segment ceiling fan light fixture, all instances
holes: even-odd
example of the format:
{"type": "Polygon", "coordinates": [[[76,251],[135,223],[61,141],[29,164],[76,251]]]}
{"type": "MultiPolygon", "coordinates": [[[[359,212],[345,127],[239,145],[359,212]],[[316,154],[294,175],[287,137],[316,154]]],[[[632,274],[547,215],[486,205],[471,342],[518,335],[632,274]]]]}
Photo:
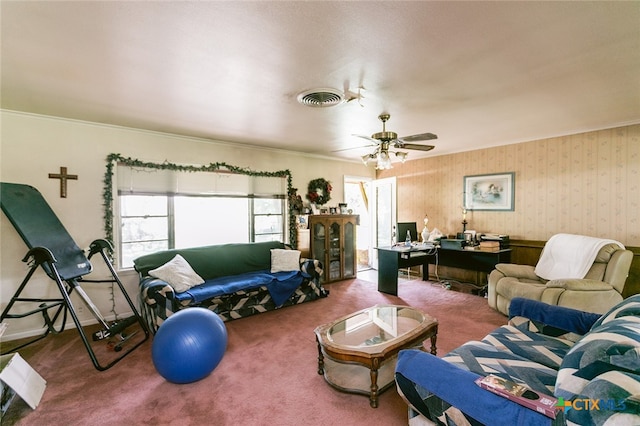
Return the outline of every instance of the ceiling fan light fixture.
{"type": "Polygon", "coordinates": [[[377,158],[376,169],[381,170],[385,170],[390,169],[393,167],[391,163],[391,160],[389,156],[388,151],[384,150],[380,150],[377,155],[377,158]]]}
{"type": "Polygon", "coordinates": [[[377,163],[376,168],[378,170],[387,170],[393,168],[393,167],[390,160],[387,158],[386,160],[382,159],[379,159],[377,163]]]}
{"type": "Polygon", "coordinates": [[[407,158],[408,154],[407,152],[396,151],[398,152],[395,152],[396,157],[400,158],[401,162],[404,164],[407,158]]]}
{"type": "Polygon", "coordinates": [[[370,140],[377,145],[377,149],[372,154],[363,156],[362,161],[366,166],[375,161],[377,170],[383,170],[392,168],[390,154],[392,153],[403,163],[407,162],[408,152],[390,150],[390,148],[426,151],[432,150],[435,147],[431,145],[422,145],[414,143],[408,143],[407,140],[414,142],[417,141],[437,139],[437,134],[429,133],[418,134],[401,138],[398,138],[397,133],[386,130],[386,123],[390,118],[389,113],[383,113],[378,116],[383,125],[382,132],[375,133],[370,137],[355,135],[370,140]]]}
{"type": "Polygon", "coordinates": [[[362,159],[363,164],[366,166],[368,166],[370,162],[376,156],[373,154],[366,154],[361,157],[362,159]]]}

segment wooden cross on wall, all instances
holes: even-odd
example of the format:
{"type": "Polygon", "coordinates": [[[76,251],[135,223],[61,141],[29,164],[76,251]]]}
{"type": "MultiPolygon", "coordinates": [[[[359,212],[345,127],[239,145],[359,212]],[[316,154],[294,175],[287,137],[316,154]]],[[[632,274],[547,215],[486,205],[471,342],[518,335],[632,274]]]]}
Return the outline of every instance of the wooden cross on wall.
{"type": "Polygon", "coordinates": [[[67,198],[67,180],[78,180],[78,175],[67,175],[67,167],[60,167],[60,174],[49,173],[48,177],[54,179],[60,179],[60,198],[67,198]]]}

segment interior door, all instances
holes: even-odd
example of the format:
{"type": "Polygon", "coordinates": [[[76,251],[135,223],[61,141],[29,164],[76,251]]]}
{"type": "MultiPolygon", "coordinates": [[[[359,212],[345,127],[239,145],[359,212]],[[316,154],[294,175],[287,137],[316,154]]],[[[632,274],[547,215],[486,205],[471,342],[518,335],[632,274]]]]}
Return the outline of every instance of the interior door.
{"type": "Polygon", "coordinates": [[[373,179],[368,177],[352,176],[344,176],[344,198],[347,205],[347,209],[352,210],[352,213],[359,216],[359,221],[355,229],[357,241],[356,246],[357,253],[356,258],[357,266],[355,271],[369,269],[373,267],[372,261],[375,243],[374,234],[374,223],[370,208],[370,204],[373,179]]]}
{"type": "MultiPolygon", "coordinates": [[[[376,247],[389,247],[396,241],[395,228],[397,222],[396,179],[395,177],[373,180],[373,189],[372,193],[370,211],[372,211],[375,225],[373,228],[374,234],[373,241],[375,241],[376,247]]],[[[378,259],[377,250],[373,250],[373,265],[376,270],[377,268],[378,259]]]]}

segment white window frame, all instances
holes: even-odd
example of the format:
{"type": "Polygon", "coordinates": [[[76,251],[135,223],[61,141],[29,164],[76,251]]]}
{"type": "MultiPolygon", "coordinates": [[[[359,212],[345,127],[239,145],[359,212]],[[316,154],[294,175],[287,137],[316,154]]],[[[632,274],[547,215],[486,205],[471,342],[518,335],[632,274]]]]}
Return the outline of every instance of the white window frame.
{"type": "MultiPolygon", "coordinates": [[[[235,198],[245,198],[249,204],[247,223],[248,228],[249,242],[256,242],[256,236],[265,235],[279,236],[278,241],[284,241],[286,234],[287,222],[286,204],[284,197],[272,196],[262,196],[258,197],[252,196],[236,196],[235,198]],[[281,227],[278,232],[268,233],[256,233],[255,224],[257,216],[281,216],[281,227]],[[265,199],[265,198],[279,200],[281,203],[281,213],[257,214],[254,208],[255,200],[260,198],[265,199]]],[[[175,249],[175,218],[174,207],[175,197],[181,194],[168,194],[163,196],[167,197],[167,216],[153,216],[166,218],[167,234],[167,241],[168,249],[175,249]]],[[[123,217],[119,208],[115,218],[118,225],[117,241],[118,249],[118,264],[121,270],[133,269],[133,265],[123,265],[123,244],[125,244],[122,237],[123,223],[123,217]]],[[[163,194],[136,193],[118,194],[118,206],[120,206],[120,197],[132,195],[141,196],[157,196],[163,194]]],[[[201,198],[208,198],[212,197],[210,194],[201,198]]],[[[220,198],[231,198],[227,196],[217,196],[220,198]]],[[[128,216],[131,217],[140,217],[138,216],[128,216]]]]}

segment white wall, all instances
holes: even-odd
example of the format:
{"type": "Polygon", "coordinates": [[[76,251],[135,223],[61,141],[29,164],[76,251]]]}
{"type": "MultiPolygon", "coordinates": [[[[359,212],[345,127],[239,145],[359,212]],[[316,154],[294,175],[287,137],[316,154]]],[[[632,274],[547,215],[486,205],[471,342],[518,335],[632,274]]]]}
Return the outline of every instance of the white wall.
{"type": "MultiPolygon", "coordinates": [[[[321,177],[333,183],[332,199],[327,206],[334,206],[343,201],[343,175],[374,178],[375,170],[358,162],[339,161],[282,151],[247,147],[240,145],[125,128],[5,111],[1,111],[0,181],[32,185],[40,191],[78,245],[85,249],[93,240],[104,237],[103,201],[102,194],[107,154],[114,153],[145,161],[200,165],[221,162],[258,171],[274,171],[290,169],[293,179],[292,184],[304,198],[309,180],[321,177]],[[80,179],[69,181],[67,198],[59,198],[59,180],[47,178],[49,173],[58,173],[61,166],[68,167],[68,173],[78,175],[80,179]]],[[[28,249],[7,218],[0,214],[0,308],[4,309],[26,274],[28,267],[21,261],[28,249]]],[[[29,318],[8,320],[9,328],[3,337],[8,340],[39,332],[43,320],[35,315],[29,318]]],[[[29,283],[23,297],[59,297],[59,293],[54,283],[39,270],[29,283]]],[[[112,308],[108,285],[85,284],[84,288],[105,316],[112,308]]],[[[137,302],[137,276],[132,272],[124,272],[119,275],[133,300],[137,302]]],[[[95,260],[93,278],[105,278],[109,273],[95,260]]],[[[117,299],[116,310],[120,315],[125,307],[123,300],[117,299]]],[[[80,315],[83,320],[90,321],[89,315],[85,311],[80,315]]]]}

